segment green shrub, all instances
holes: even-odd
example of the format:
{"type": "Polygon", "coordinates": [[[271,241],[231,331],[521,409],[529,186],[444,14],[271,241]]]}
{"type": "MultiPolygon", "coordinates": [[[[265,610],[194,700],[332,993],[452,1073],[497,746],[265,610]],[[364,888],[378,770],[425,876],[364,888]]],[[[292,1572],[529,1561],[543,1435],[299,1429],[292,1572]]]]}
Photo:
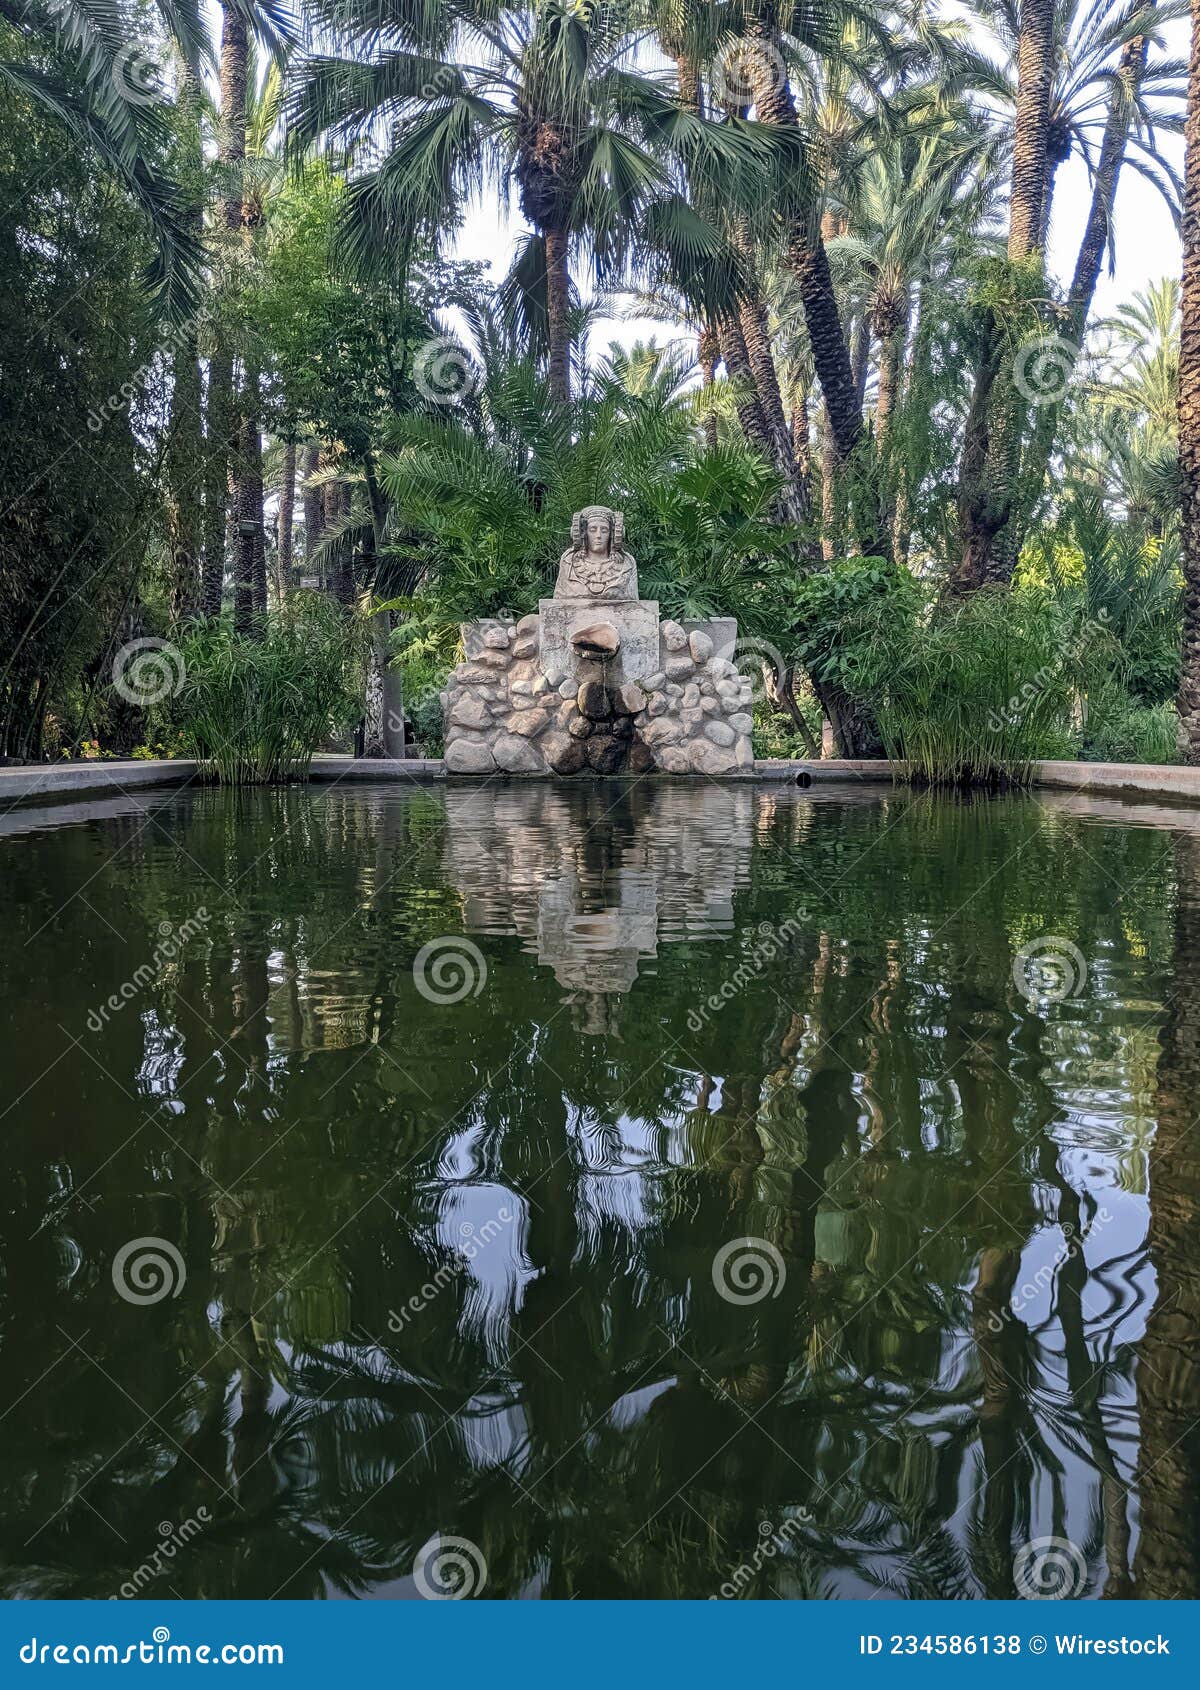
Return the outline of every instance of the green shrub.
{"type": "Polygon", "coordinates": [[[1086,760],[1158,764],[1167,764],[1179,761],[1178,739],[1179,721],[1174,705],[1145,706],[1115,683],[1093,688],[1089,693],[1086,721],[1080,735],[1079,755],[1086,760]]]}
{"type": "Polygon", "coordinates": [[[362,711],[365,634],[362,621],[322,594],[296,593],[283,611],[268,618],[257,639],[236,633],[227,621],[195,624],[178,640],[186,675],[171,707],[186,754],[197,758],[205,772],[228,784],[270,783],[305,777],[315,751],[331,736],[345,731],[362,711]]]}

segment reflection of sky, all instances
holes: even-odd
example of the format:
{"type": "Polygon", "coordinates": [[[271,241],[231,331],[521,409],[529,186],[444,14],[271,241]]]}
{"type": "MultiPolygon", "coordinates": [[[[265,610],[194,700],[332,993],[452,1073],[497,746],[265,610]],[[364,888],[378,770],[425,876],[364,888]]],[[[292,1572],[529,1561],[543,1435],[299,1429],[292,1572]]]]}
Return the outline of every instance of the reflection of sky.
{"type": "Polygon", "coordinates": [[[438,1245],[448,1258],[462,1258],[462,1271],[455,1290],[460,1299],[460,1331],[480,1345],[492,1366],[502,1367],[510,1349],[512,1318],[523,1306],[525,1285],[536,1275],[527,1254],[528,1212],[526,1202],[505,1186],[487,1183],[447,1185],[439,1194],[436,1230],[438,1245]]]}

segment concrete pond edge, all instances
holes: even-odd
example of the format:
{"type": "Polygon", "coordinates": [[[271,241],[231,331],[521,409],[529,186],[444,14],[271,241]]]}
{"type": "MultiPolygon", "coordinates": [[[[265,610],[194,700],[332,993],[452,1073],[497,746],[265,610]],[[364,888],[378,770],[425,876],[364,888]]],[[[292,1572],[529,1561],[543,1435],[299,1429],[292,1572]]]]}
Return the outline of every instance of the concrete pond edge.
{"type": "MultiPolygon", "coordinates": [[[[0,812],[13,807],[67,796],[119,794],[152,787],[188,785],[200,778],[196,761],[158,759],[18,766],[0,769],[0,812]]],[[[1053,761],[1035,765],[1033,786],[1039,788],[1164,799],[1183,805],[1200,805],[1200,767],[1053,761]]],[[[692,783],[726,782],[807,787],[814,784],[892,783],[904,778],[903,767],[886,760],[851,760],[757,759],[751,768],[721,776],[659,773],[612,778],[692,783]]],[[[312,763],[311,779],[319,784],[362,783],[422,784],[450,781],[467,785],[547,779],[582,784],[604,776],[463,776],[449,773],[442,759],[378,760],[319,754],[312,763]]]]}

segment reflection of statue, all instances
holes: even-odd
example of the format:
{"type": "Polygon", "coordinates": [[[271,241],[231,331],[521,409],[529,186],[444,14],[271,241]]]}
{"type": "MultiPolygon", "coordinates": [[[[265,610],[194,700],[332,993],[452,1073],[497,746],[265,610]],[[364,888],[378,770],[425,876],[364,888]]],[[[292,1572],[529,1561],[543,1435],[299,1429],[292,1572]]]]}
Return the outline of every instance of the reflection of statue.
{"type": "Polygon", "coordinates": [[[574,514],[571,529],[572,547],[562,554],[555,590],[556,599],[605,600],[615,602],[637,600],[638,592],[635,558],[624,549],[624,514],[602,506],[590,506],[574,514]]]}

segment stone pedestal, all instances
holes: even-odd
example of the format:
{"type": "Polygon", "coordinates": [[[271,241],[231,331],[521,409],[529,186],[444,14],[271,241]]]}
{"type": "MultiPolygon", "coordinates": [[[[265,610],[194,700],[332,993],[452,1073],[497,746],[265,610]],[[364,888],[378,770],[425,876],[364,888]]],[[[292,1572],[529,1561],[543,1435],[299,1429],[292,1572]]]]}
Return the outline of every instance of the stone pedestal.
{"type": "Polygon", "coordinates": [[[658,669],[659,643],[659,605],[653,601],[608,602],[597,600],[542,599],[539,605],[541,667],[553,687],[573,676],[577,681],[605,678],[617,685],[649,677],[658,669]],[[581,658],[570,645],[572,634],[599,623],[608,623],[615,629],[621,643],[614,659],[602,666],[598,660],[581,658]]]}

